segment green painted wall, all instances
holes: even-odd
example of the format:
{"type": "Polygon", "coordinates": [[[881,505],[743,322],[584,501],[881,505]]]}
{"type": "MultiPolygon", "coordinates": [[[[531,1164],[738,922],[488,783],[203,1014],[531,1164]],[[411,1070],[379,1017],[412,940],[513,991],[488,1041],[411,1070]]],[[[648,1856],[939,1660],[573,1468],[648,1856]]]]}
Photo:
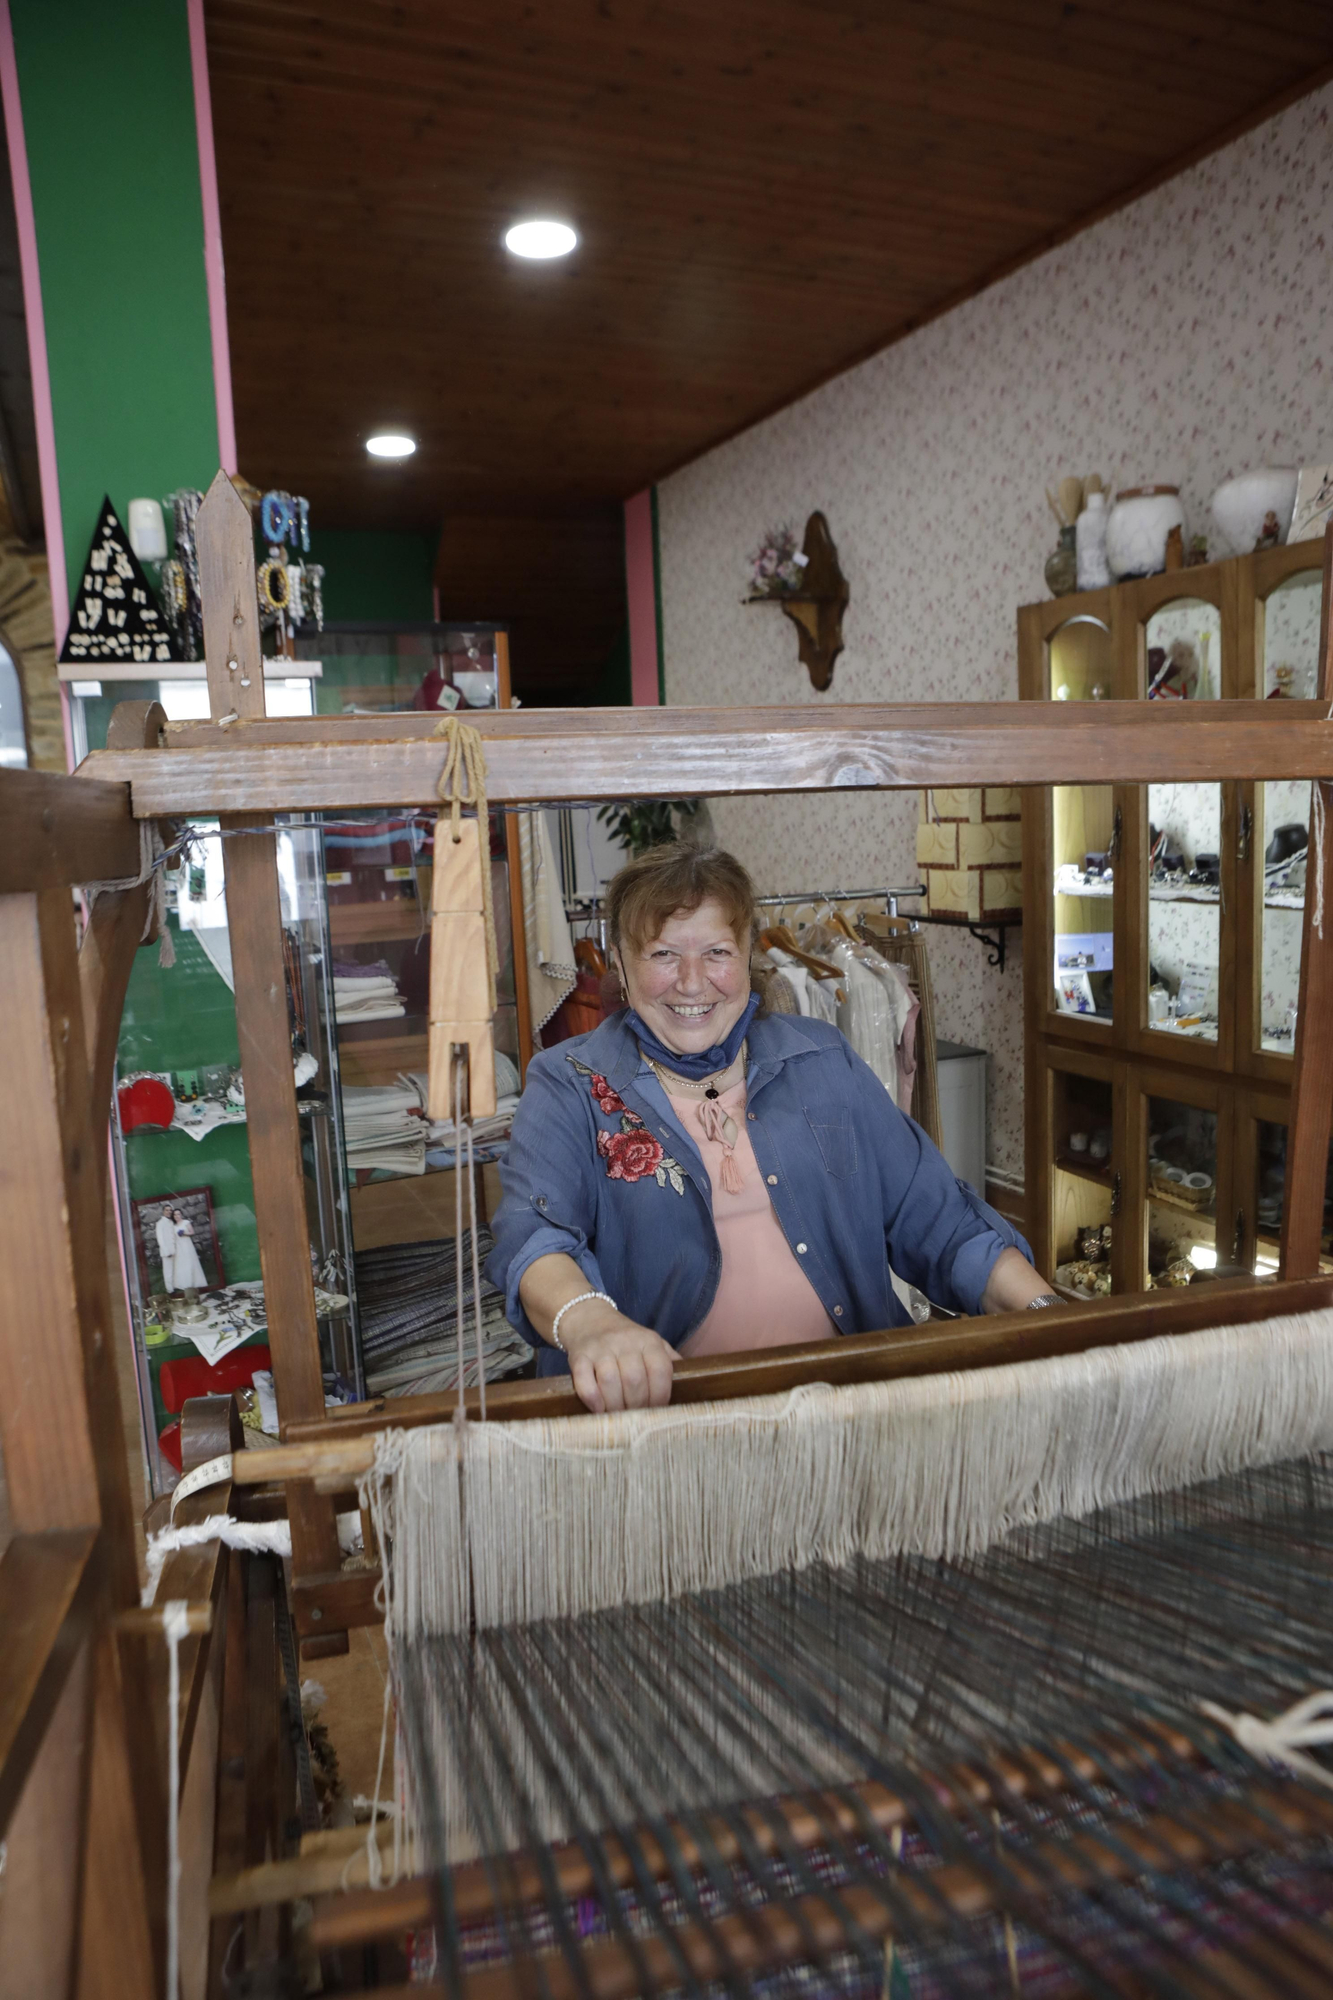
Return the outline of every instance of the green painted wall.
{"type": "Polygon", "coordinates": [[[129,497],[160,497],[181,484],[206,488],[218,467],[217,426],[203,249],[203,224],[186,8],[177,0],[10,0],[37,232],[69,584],[76,589],[105,491],[122,514],[129,497]]]}
{"type": "Polygon", "coordinates": [[[324,589],[325,617],[331,621],[429,622],[433,616],[433,565],[439,534],[331,529],[321,529],[317,519],[312,526],[311,559],[324,564],[327,573],[324,589]]]}

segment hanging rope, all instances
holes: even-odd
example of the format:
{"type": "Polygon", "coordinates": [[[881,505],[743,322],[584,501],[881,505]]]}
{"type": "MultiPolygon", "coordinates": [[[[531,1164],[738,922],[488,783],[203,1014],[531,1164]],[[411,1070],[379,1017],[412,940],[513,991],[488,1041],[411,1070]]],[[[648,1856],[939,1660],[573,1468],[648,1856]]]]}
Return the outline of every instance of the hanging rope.
{"type": "Polygon", "coordinates": [[[437,787],[441,802],[450,806],[450,836],[455,845],[461,841],[461,817],[464,804],[475,808],[481,852],[481,875],[488,972],[489,1013],[495,1014],[498,961],[489,864],[489,822],[484,745],[480,732],[451,714],[438,722],[435,734],[444,738],[447,751],[437,787]]]}

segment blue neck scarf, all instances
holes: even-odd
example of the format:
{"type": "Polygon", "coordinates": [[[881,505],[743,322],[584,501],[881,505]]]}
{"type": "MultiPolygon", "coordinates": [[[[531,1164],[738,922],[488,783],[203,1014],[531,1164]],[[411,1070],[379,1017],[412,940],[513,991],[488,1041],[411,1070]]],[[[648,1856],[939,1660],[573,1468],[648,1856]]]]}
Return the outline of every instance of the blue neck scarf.
{"type": "Polygon", "coordinates": [[[700,1081],[729,1067],[734,1061],[760,1003],[759,995],[752,993],[745,1009],[723,1043],[698,1053],[686,1054],[668,1048],[656,1037],[632,1008],[627,1011],[626,1022],[645,1056],[689,1081],[700,1081]]]}

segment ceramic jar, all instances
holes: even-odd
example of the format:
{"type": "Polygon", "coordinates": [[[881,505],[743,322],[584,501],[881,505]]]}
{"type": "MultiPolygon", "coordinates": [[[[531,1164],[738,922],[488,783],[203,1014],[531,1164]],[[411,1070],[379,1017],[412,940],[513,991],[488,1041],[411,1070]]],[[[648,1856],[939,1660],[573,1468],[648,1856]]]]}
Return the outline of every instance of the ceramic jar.
{"type": "Polygon", "coordinates": [[[1289,468],[1268,468],[1249,471],[1224,482],[1213,494],[1210,507],[1215,522],[1235,554],[1250,554],[1260,541],[1268,514],[1274,515],[1279,542],[1285,542],[1291,524],[1298,481],[1297,470],[1289,468]]]}
{"type": "Polygon", "coordinates": [[[1184,528],[1184,515],[1177,486],[1153,485],[1119,491],[1108,518],[1106,534],[1106,554],[1110,571],[1118,581],[1163,572],[1166,566],[1166,542],[1172,527],[1184,528]]]}

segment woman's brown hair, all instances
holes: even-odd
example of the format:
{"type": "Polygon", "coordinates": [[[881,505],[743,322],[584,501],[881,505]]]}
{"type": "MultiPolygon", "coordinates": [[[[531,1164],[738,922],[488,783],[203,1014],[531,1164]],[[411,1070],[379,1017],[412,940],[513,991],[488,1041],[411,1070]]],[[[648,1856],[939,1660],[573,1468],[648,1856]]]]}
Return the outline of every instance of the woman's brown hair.
{"type": "Polygon", "coordinates": [[[665,923],[676,914],[693,912],[708,900],[719,902],[739,947],[744,950],[758,925],[754,885],[747,871],[734,856],[720,849],[701,849],[686,842],[673,842],[651,848],[625,865],[613,878],[606,893],[610,944],[617,948],[638,949],[659,936],[665,923]]]}

